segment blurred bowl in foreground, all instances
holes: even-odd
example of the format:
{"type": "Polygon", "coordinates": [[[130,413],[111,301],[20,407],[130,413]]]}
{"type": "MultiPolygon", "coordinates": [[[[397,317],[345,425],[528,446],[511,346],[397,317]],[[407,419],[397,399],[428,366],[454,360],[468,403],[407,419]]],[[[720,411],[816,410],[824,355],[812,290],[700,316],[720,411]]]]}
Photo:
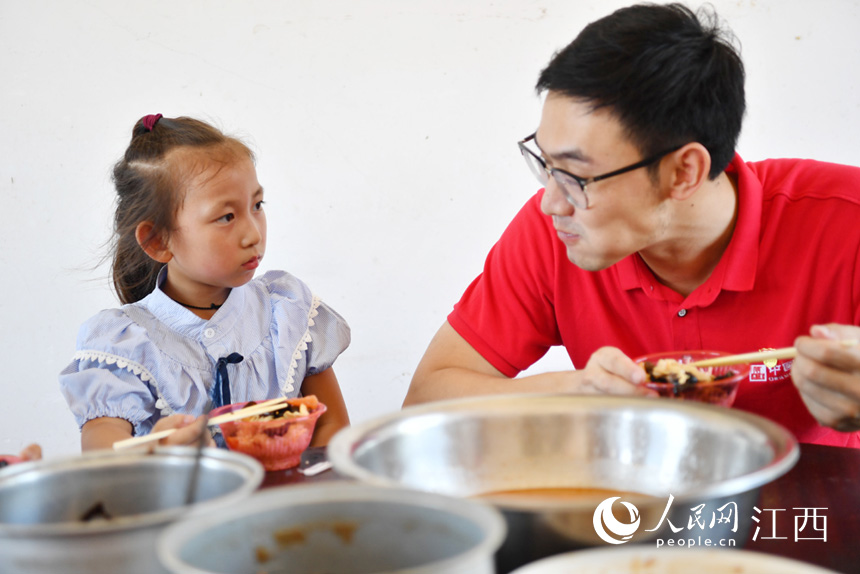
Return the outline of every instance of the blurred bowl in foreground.
{"type": "MultiPolygon", "coordinates": [[[[657,391],[661,397],[698,401],[705,403],[728,407],[732,405],[735,399],[740,383],[749,379],[750,365],[744,364],[726,366],[704,367],[700,370],[713,377],[713,380],[708,380],[678,384],[671,382],[646,381],[645,386],[657,391]]],[[[634,359],[635,363],[644,365],[647,361],[656,366],[660,360],[673,360],[685,364],[705,359],[731,355],[731,352],[705,351],[680,351],[649,354],[634,359]]]]}
{"type": "Polygon", "coordinates": [[[514,574],[685,574],[689,573],[704,574],[838,574],[831,570],[794,560],[757,552],[738,550],[659,548],[634,547],[594,549],[567,553],[538,561],[515,570],[514,574]]]}
{"type": "Polygon", "coordinates": [[[208,513],[245,498],[260,485],[264,473],[259,463],[247,456],[220,449],[203,449],[194,504],[185,504],[198,449],[187,447],[158,447],[153,453],[104,450],[64,459],[49,459],[11,466],[0,473],[0,554],[3,574],[116,574],[151,574],[165,571],[159,565],[155,551],[157,535],[166,525],[182,516],[208,513]]]}
{"type": "Polygon", "coordinates": [[[164,565],[174,574],[229,574],[249,572],[288,572],[292,574],[314,574],[332,572],[340,574],[493,574],[493,553],[504,539],[504,521],[499,512],[487,505],[424,493],[341,482],[281,487],[264,490],[215,516],[180,522],[165,530],[159,542],[159,555],[164,565]]]}
{"type": "Polygon", "coordinates": [[[697,535],[702,543],[742,546],[746,542],[760,486],[786,473],[800,456],[797,441],[789,431],[773,422],[751,414],[690,401],[667,401],[654,398],[562,395],[487,396],[419,405],[338,431],[328,446],[328,456],[337,472],[369,484],[435,492],[458,497],[482,497],[505,513],[509,534],[497,557],[501,573],[554,553],[608,543],[678,540],[690,538],[689,521],[699,507],[701,521],[714,523],[697,535]]]}

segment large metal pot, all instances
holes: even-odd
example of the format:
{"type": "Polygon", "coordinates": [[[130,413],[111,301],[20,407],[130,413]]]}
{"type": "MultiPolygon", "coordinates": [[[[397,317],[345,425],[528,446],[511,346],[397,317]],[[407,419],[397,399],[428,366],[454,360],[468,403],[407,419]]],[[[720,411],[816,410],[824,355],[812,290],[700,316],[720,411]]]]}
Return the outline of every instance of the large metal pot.
{"type": "Polygon", "coordinates": [[[701,544],[743,546],[747,539],[759,487],[790,470],[800,454],[796,441],[786,429],[761,417],[730,409],[685,401],[627,397],[558,395],[514,395],[464,399],[417,406],[342,430],[332,439],[327,452],[337,472],[370,484],[435,492],[460,497],[521,489],[580,487],[618,490],[619,500],[607,494],[578,500],[544,499],[524,500],[505,495],[490,496],[486,499],[504,511],[509,534],[498,555],[498,570],[505,572],[548,555],[586,547],[616,543],[689,539],[693,533],[701,544]],[[690,518],[696,519],[696,531],[689,530],[690,518]],[[698,523],[711,524],[707,529],[698,528],[698,523]]]}
{"type": "Polygon", "coordinates": [[[262,572],[288,572],[292,574],[315,574],[327,572],[342,574],[490,574],[494,572],[492,557],[504,538],[504,521],[500,513],[488,505],[425,493],[339,482],[266,489],[215,516],[176,523],[164,531],[159,544],[159,556],[170,571],[176,574],[228,574],[262,572]]]}
{"type": "Polygon", "coordinates": [[[156,536],[167,524],[189,514],[208,513],[245,498],[260,485],[264,473],[260,464],[250,457],[220,449],[203,449],[193,506],[185,503],[197,450],[189,447],[156,448],[153,453],[100,451],[76,457],[13,465],[0,472],[0,573],[55,574],[59,572],[72,574],[165,573],[156,557],[156,536]],[[88,521],[81,521],[88,512],[96,517],[88,521]],[[100,502],[103,513],[93,511],[100,502]]]}

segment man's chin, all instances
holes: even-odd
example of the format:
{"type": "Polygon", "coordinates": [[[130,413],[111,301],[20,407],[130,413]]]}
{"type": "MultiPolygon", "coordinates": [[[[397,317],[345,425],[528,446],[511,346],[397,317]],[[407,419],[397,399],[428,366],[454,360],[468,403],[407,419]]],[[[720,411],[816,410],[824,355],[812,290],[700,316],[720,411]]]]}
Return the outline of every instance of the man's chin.
{"type": "Polygon", "coordinates": [[[619,260],[610,259],[604,256],[600,256],[592,254],[583,253],[582,250],[569,247],[566,252],[569,261],[578,267],[586,271],[600,271],[609,267],[616,263],[619,260]]]}

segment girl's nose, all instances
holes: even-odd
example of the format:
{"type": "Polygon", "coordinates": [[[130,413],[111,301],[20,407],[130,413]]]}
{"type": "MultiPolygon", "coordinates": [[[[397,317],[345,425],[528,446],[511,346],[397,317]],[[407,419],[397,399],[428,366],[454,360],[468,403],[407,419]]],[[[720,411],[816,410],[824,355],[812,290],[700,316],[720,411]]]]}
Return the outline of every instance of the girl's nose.
{"type": "Polygon", "coordinates": [[[554,177],[549,177],[545,186],[545,190],[541,200],[541,208],[542,212],[549,216],[568,216],[573,214],[575,208],[567,199],[565,194],[556,181],[554,177]]]}
{"type": "Polygon", "coordinates": [[[264,239],[265,229],[265,220],[254,217],[250,217],[246,225],[242,236],[243,246],[247,247],[256,245],[264,239]]]}

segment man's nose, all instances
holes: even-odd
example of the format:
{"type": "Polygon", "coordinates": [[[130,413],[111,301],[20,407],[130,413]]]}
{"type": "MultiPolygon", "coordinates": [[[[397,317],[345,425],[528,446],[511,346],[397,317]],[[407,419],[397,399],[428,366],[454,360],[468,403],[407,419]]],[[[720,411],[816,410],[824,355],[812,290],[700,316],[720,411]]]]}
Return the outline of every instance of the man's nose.
{"type": "Polygon", "coordinates": [[[569,202],[565,193],[554,177],[550,176],[545,186],[545,190],[541,202],[541,208],[542,212],[549,216],[567,216],[572,215],[575,210],[574,206],[569,202]]]}

